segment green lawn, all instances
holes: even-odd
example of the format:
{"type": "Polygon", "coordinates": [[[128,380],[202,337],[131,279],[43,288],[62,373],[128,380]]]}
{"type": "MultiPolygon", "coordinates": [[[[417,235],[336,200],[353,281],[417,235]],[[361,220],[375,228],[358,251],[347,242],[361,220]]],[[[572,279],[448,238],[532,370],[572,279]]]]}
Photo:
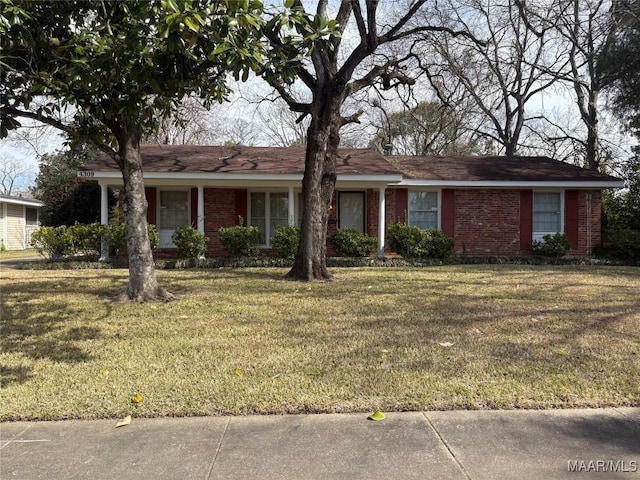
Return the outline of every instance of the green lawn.
{"type": "Polygon", "coordinates": [[[122,417],[127,414],[138,416],[327,412],[366,412],[378,410],[587,407],[640,404],[640,269],[631,267],[468,265],[418,268],[335,268],[335,282],[306,284],[282,280],[284,269],[242,269],[157,271],[162,284],[181,297],[176,302],[143,304],[117,303],[109,300],[126,286],[127,270],[41,271],[1,269],[0,420],[122,417]],[[138,405],[130,401],[136,392],[144,398],[138,405]]]}

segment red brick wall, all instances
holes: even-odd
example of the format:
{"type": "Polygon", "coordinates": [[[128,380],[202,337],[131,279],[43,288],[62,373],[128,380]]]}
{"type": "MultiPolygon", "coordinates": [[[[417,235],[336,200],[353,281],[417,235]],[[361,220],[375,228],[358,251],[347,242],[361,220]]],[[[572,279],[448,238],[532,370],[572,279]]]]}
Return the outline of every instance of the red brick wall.
{"type": "MultiPolygon", "coordinates": [[[[220,227],[226,227],[236,225],[238,221],[237,217],[236,200],[236,196],[240,195],[244,192],[246,206],[246,191],[240,190],[212,188],[204,188],[204,195],[205,221],[205,233],[210,239],[208,246],[206,255],[209,257],[218,257],[227,255],[223,249],[219,240],[218,231],[220,227]]],[[[243,216],[246,221],[246,210],[243,216]]]]}
{"type": "Polygon", "coordinates": [[[571,253],[577,255],[591,255],[601,242],[601,220],[602,198],[602,192],[598,190],[593,191],[578,191],[578,200],[577,204],[578,212],[578,221],[577,248],[572,249],[571,253]]]}
{"type": "Polygon", "coordinates": [[[520,190],[484,189],[468,189],[466,190],[456,190],[454,198],[455,206],[455,252],[473,255],[517,255],[520,251],[520,190]]]}
{"type": "MultiPolygon", "coordinates": [[[[533,207],[527,200],[529,190],[477,189],[457,189],[451,191],[453,199],[455,252],[473,255],[512,255],[525,254],[530,251],[530,243],[523,242],[523,235],[530,237],[532,216],[530,211],[533,207]],[[526,210],[521,216],[521,206],[526,210]]],[[[246,190],[204,188],[205,212],[205,233],[211,240],[208,247],[207,257],[226,256],[219,241],[217,232],[220,227],[236,225],[240,214],[247,221],[247,203],[246,190]]],[[[573,248],[571,253],[577,255],[591,254],[601,241],[601,210],[602,198],[601,191],[575,191],[569,194],[577,196],[575,223],[566,222],[573,215],[565,210],[565,224],[570,227],[575,224],[577,231],[577,247],[573,248]]],[[[403,220],[397,217],[398,210],[406,211],[406,189],[388,188],[386,192],[386,225],[403,220]]],[[[366,196],[366,230],[369,235],[378,237],[378,189],[368,189],[366,196]]],[[[337,224],[337,195],[334,195],[329,220],[328,235],[335,231],[337,224]]],[[[572,200],[565,200],[565,208],[573,208],[572,200]]],[[[330,247],[327,253],[332,254],[330,247]]]]}

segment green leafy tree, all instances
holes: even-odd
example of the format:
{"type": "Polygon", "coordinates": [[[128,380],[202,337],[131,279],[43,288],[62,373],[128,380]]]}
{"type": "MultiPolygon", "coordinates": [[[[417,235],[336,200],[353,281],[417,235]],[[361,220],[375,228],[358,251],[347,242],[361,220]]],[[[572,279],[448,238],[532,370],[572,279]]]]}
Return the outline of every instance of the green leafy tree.
{"type": "Polygon", "coordinates": [[[287,79],[287,64],[299,61],[288,57],[266,59],[262,38],[266,28],[270,37],[285,47],[290,37],[280,36],[280,28],[291,24],[297,18],[295,13],[281,11],[267,25],[263,4],[256,0],[161,0],[137,0],[115,1],[90,0],[55,2],[0,0],[1,78],[0,82],[2,125],[1,137],[20,125],[20,117],[30,118],[55,126],[74,139],[91,143],[115,161],[122,172],[129,266],[128,298],[140,300],[171,297],[158,283],[146,226],[147,201],[145,197],[140,154],[140,138],[157,130],[158,122],[174,113],[181,98],[194,95],[204,98],[205,102],[222,101],[228,93],[226,81],[229,72],[245,81],[251,70],[259,70],[265,63],[283,73],[283,80],[287,79]],[[62,119],[64,113],[72,115],[72,122],[62,119]]]}
{"type": "Polygon", "coordinates": [[[613,19],[612,32],[608,48],[604,49],[598,58],[598,68],[602,72],[607,89],[614,99],[616,112],[626,115],[629,122],[629,126],[640,138],[640,83],[638,79],[640,75],[640,0],[618,0],[613,2],[613,19]]]}
{"type": "MultiPolygon", "coordinates": [[[[39,170],[32,192],[35,197],[46,204],[41,210],[40,219],[43,226],[72,226],[75,222],[89,224],[100,221],[100,204],[101,198],[100,187],[94,182],[83,181],[77,177],[77,170],[89,160],[95,156],[97,152],[89,146],[81,145],[68,150],[42,155],[39,160],[39,170]]],[[[110,206],[116,202],[112,194],[109,198],[110,206]]]]}

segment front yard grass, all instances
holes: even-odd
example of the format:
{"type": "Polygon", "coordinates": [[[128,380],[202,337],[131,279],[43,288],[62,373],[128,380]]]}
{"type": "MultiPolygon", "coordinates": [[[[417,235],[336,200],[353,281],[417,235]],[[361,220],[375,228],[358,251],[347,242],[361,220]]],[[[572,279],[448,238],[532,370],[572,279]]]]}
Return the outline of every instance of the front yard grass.
{"type": "Polygon", "coordinates": [[[109,297],[126,287],[127,270],[37,271],[1,269],[0,420],[87,418],[116,418],[126,416],[159,416],[336,412],[367,412],[378,410],[557,408],[640,405],[640,269],[632,267],[466,265],[417,268],[336,268],[333,283],[305,284],[283,280],[284,268],[157,271],[161,283],[182,298],[174,302],[141,304],[115,303],[109,297]],[[143,395],[140,404],[130,402],[135,392],[143,395]]]}

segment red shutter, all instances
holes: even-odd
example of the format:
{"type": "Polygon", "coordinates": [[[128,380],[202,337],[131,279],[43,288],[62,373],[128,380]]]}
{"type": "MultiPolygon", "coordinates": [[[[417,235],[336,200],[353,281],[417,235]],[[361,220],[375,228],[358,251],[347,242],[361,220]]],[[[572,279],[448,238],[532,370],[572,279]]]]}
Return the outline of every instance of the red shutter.
{"type": "Polygon", "coordinates": [[[157,193],[155,187],[145,187],[145,194],[148,205],[147,210],[147,223],[157,225],[157,193]]]}
{"type": "Polygon", "coordinates": [[[396,203],[394,223],[406,223],[408,219],[407,220],[408,204],[408,189],[400,188],[395,189],[396,199],[396,203]]]}
{"type": "Polygon", "coordinates": [[[443,189],[441,197],[442,204],[441,209],[441,230],[446,235],[453,238],[455,231],[455,191],[452,189],[443,189]]]}
{"type": "Polygon", "coordinates": [[[192,228],[197,228],[197,215],[198,193],[198,188],[191,188],[190,191],[190,220],[192,228]]]}
{"type": "Polygon", "coordinates": [[[240,221],[238,217],[242,217],[242,225],[248,225],[248,211],[247,194],[247,190],[241,189],[236,189],[235,192],[235,217],[234,225],[238,225],[240,221]]]}
{"type": "Polygon", "coordinates": [[[533,230],[533,192],[530,190],[521,190],[520,195],[520,251],[531,251],[533,230]]]}
{"type": "Polygon", "coordinates": [[[579,192],[576,190],[567,190],[565,193],[565,233],[570,243],[573,250],[577,250],[578,246],[579,214],[578,209],[578,198],[579,192]]]}

